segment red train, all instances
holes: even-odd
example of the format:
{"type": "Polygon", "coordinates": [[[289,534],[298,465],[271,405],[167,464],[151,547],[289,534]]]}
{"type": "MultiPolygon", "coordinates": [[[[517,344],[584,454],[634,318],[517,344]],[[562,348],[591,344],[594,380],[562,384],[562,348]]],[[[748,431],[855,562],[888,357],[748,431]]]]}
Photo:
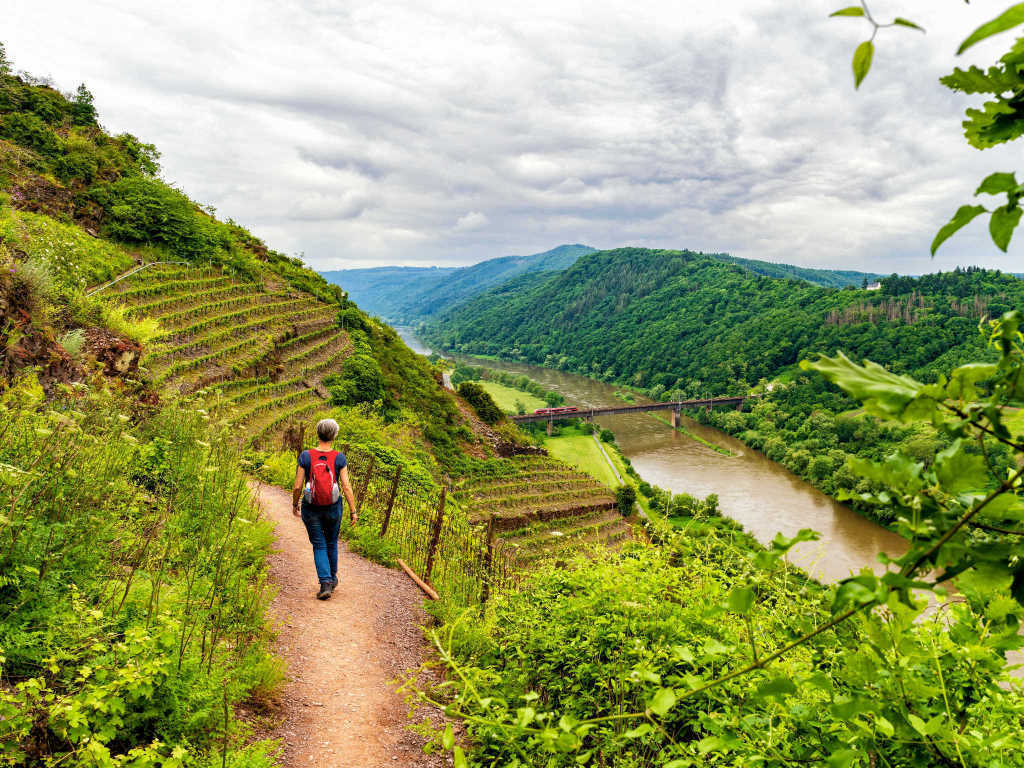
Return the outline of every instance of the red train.
{"type": "Polygon", "coordinates": [[[543,408],[535,410],[534,414],[539,415],[555,415],[573,413],[580,411],[577,407],[557,407],[555,408],[543,408]]]}

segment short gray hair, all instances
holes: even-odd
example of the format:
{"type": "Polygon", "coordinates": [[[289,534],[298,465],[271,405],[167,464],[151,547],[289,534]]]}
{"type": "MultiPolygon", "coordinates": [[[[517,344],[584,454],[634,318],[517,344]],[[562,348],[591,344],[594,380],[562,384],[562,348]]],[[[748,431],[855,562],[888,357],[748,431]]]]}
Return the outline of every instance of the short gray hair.
{"type": "Polygon", "coordinates": [[[316,432],[319,439],[324,442],[331,442],[337,437],[340,427],[334,419],[326,418],[319,421],[316,427],[316,432]]]}

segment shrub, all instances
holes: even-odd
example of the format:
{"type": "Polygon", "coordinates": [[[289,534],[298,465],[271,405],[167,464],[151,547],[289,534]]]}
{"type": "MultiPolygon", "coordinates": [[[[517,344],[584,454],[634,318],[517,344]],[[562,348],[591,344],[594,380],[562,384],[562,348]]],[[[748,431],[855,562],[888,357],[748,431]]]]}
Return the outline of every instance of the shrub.
{"type": "Polygon", "coordinates": [[[353,354],[344,361],[340,374],[328,377],[324,381],[331,391],[333,402],[338,405],[352,405],[365,402],[373,402],[381,399],[384,393],[384,376],[379,364],[370,354],[353,354]]]}
{"type": "Polygon", "coordinates": [[[624,517],[633,513],[636,500],[636,489],[631,485],[625,484],[618,487],[615,492],[616,504],[620,512],[624,517]]]}
{"type": "Polygon", "coordinates": [[[59,343],[70,356],[76,360],[80,358],[85,342],[85,334],[84,329],[79,328],[67,332],[60,337],[59,343]]]}
{"type": "Polygon", "coordinates": [[[120,179],[112,183],[94,187],[89,194],[104,210],[104,231],[110,236],[124,241],[165,246],[181,257],[195,259],[212,254],[220,248],[227,248],[231,241],[225,226],[198,210],[196,205],[183,193],[157,179],[139,176],[120,179]]]}
{"type": "Polygon", "coordinates": [[[0,123],[0,136],[26,148],[31,149],[45,156],[54,157],[60,153],[60,143],[58,138],[40,117],[32,113],[14,112],[5,116],[0,123]]]}
{"type": "Polygon", "coordinates": [[[599,437],[602,442],[611,443],[615,443],[615,436],[613,432],[609,429],[601,429],[599,437]]]}
{"type": "Polygon", "coordinates": [[[487,424],[495,424],[502,420],[504,416],[501,410],[482,386],[465,380],[458,388],[458,394],[468,402],[480,418],[487,424]]]}
{"type": "Polygon", "coordinates": [[[122,305],[113,306],[104,304],[100,308],[101,318],[101,324],[113,333],[143,345],[150,343],[161,333],[161,327],[158,320],[154,318],[132,318],[128,316],[128,308],[122,305]]]}
{"type": "Polygon", "coordinates": [[[60,390],[47,401],[36,383],[25,380],[0,395],[0,482],[9,490],[3,506],[18,527],[4,529],[4,560],[0,582],[0,672],[0,763],[7,765],[221,765],[259,765],[270,744],[252,745],[245,728],[232,715],[253,694],[266,696],[281,678],[281,668],[269,655],[265,613],[266,564],[273,533],[252,505],[236,451],[225,434],[209,428],[199,412],[177,402],[139,424],[131,415],[137,403],[103,391],[96,383],[60,390]],[[41,450],[59,471],[32,472],[41,450]]]}

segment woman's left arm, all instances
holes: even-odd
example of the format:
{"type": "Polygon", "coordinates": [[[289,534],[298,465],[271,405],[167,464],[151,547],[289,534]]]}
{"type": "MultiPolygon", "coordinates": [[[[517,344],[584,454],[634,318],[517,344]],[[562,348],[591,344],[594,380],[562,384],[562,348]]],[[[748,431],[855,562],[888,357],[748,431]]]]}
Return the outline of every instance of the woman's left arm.
{"type": "Polygon", "coordinates": [[[353,526],[357,522],[358,518],[354,496],[349,477],[347,466],[341,469],[339,476],[339,484],[349,506],[350,512],[350,522],[353,526]]]}
{"type": "Polygon", "coordinates": [[[297,517],[300,516],[300,502],[303,489],[305,474],[303,467],[301,465],[297,467],[296,477],[293,488],[292,501],[292,514],[297,517]]]}

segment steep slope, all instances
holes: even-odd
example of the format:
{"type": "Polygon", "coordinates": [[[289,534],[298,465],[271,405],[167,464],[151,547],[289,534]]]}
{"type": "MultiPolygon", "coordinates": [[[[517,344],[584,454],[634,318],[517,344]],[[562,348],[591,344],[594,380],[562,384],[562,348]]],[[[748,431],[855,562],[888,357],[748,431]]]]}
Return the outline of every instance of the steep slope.
{"type": "Polygon", "coordinates": [[[570,269],[547,278],[527,277],[501,286],[448,313],[428,331],[427,338],[438,347],[466,353],[490,354],[544,364],[644,387],[696,396],[709,389],[721,394],[746,391],[762,377],[773,378],[810,354],[840,349],[909,371],[921,370],[942,357],[979,349],[974,330],[982,314],[996,315],[1024,300],[1024,284],[1007,274],[973,270],[919,278],[888,278],[879,292],[816,287],[804,281],[769,279],[711,256],[682,251],[619,249],[584,256],[570,269]]]}
{"type": "Polygon", "coordinates": [[[423,320],[460,304],[490,287],[524,273],[559,271],[568,267],[581,256],[595,251],[592,247],[577,244],[560,246],[545,252],[526,256],[508,256],[487,260],[471,266],[451,269],[442,268],[387,267],[367,269],[322,272],[325,279],[344,288],[354,300],[369,311],[391,320],[406,322],[423,320]]]}

